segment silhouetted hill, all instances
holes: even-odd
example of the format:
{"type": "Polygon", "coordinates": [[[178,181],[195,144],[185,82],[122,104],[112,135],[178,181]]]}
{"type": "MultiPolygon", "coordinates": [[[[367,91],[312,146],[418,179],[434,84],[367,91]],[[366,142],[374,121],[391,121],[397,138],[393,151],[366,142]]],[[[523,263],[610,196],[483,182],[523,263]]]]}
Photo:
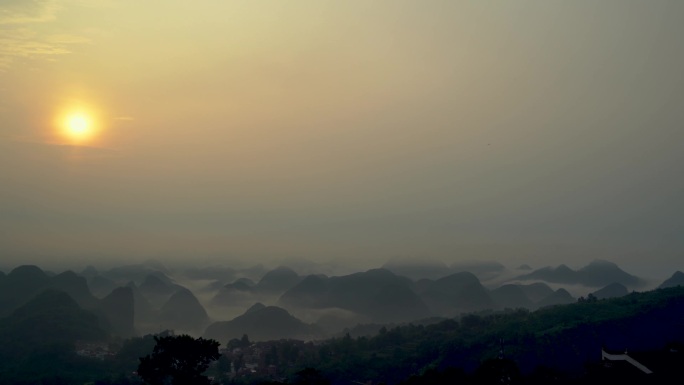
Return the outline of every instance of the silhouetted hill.
{"type": "Polygon", "coordinates": [[[520,276],[519,278],[525,280],[541,280],[554,283],[577,284],[579,279],[576,272],[565,265],[562,264],[557,267],[544,267],[533,271],[533,272],[520,276]]]}
{"type": "Polygon", "coordinates": [[[14,349],[25,350],[17,346],[22,345],[27,349],[32,349],[37,345],[41,346],[46,344],[58,342],[74,342],[78,340],[102,340],[107,338],[107,332],[102,329],[97,316],[83,309],[66,293],[50,289],[39,294],[31,300],[18,308],[9,316],[0,320],[0,345],[6,350],[8,346],[14,349]]]}
{"type": "MultiPolygon", "coordinates": [[[[378,302],[381,297],[380,292],[386,292],[388,287],[396,289],[400,287],[409,288],[412,284],[408,278],[398,276],[386,269],[373,269],[365,272],[357,273],[339,277],[328,278],[329,286],[327,302],[328,307],[338,307],[354,311],[363,314],[370,315],[377,314],[376,310],[378,306],[383,306],[378,302]]],[[[401,294],[410,296],[406,290],[402,290],[401,294]]]]}
{"type": "Polygon", "coordinates": [[[96,275],[91,278],[89,278],[87,283],[89,288],[93,295],[100,298],[104,297],[110,293],[119,286],[112,280],[100,275],[96,275]]]}
{"type": "Polygon", "coordinates": [[[167,275],[171,273],[171,269],[170,269],[164,264],[160,261],[152,258],[147,260],[140,264],[140,266],[146,267],[152,270],[162,272],[162,273],[167,275]]]}
{"type": "Polygon", "coordinates": [[[90,291],[85,278],[78,275],[72,271],[66,271],[51,278],[52,283],[51,287],[65,292],[79,304],[82,308],[91,309],[97,307],[97,300],[90,291]]]}
{"type": "Polygon", "coordinates": [[[562,288],[558,288],[554,293],[540,301],[537,304],[538,307],[545,307],[549,306],[558,305],[570,304],[576,302],[576,301],[571,295],[568,291],[562,288]]]}
{"type": "Polygon", "coordinates": [[[41,269],[37,266],[33,265],[23,265],[17,267],[10,272],[7,278],[16,281],[17,283],[22,282],[28,285],[32,285],[38,282],[49,282],[49,276],[41,269]]]}
{"type": "Polygon", "coordinates": [[[88,265],[79,273],[77,274],[87,279],[88,280],[100,274],[98,270],[93,266],[92,265],[88,265]]]}
{"type": "Polygon", "coordinates": [[[334,308],[336,307],[353,311],[362,314],[367,314],[372,306],[371,299],[381,288],[397,281],[395,275],[387,270],[379,269],[343,276],[326,278],[327,283],[325,291],[321,293],[322,299],[319,306],[323,308],[334,308]]]}
{"type": "Polygon", "coordinates": [[[521,265],[516,269],[521,270],[529,271],[533,270],[530,266],[526,264],[523,264],[521,265]]]}
{"type": "Polygon", "coordinates": [[[224,285],[224,288],[229,289],[230,289],[242,292],[252,292],[252,287],[241,281],[238,281],[231,284],[224,285]]]}
{"type": "Polygon", "coordinates": [[[135,335],[134,322],[134,297],[132,287],[119,287],[114,290],[107,296],[101,300],[101,307],[104,313],[111,325],[113,332],[119,336],[124,337],[130,337],[135,335]]]}
{"type": "Polygon", "coordinates": [[[190,290],[182,288],[175,292],[164,305],[160,310],[160,317],[159,321],[163,328],[175,330],[188,331],[202,331],[209,323],[209,318],[204,308],[190,290]]]}
{"type": "Polygon", "coordinates": [[[13,269],[0,283],[0,317],[8,315],[19,306],[25,303],[39,293],[51,286],[51,278],[35,265],[24,265],[13,269]]]}
{"type": "Polygon", "coordinates": [[[108,373],[103,373],[103,361],[78,356],[76,350],[77,343],[90,342],[105,344],[109,337],[108,328],[97,315],[83,309],[66,293],[51,289],[42,292],[18,308],[9,316],[0,320],[0,384],[14,385],[25,384],[77,384],[92,383],[100,374],[101,378],[109,377],[108,373]]]}
{"type": "Polygon", "coordinates": [[[300,276],[293,270],[287,267],[282,266],[266,273],[257,284],[254,288],[255,291],[271,294],[281,294],[293,287],[301,280],[300,276]]]}
{"type": "Polygon", "coordinates": [[[130,288],[133,295],[134,305],[134,325],[140,325],[147,324],[154,321],[156,319],[156,315],[151,304],[142,294],[135,283],[132,281],[126,285],[130,288]]]}
{"type": "Polygon", "coordinates": [[[159,307],[167,301],[175,293],[184,287],[172,283],[168,277],[165,279],[158,274],[148,274],[145,278],[144,282],[137,288],[143,296],[155,307],[159,307]]]}
{"type": "Polygon", "coordinates": [[[234,338],[239,338],[246,333],[251,341],[256,341],[273,340],[286,338],[299,339],[307,339],[315,334],[315,329],[311,326],[306,324],[294,317],[284,309],[278,307],[272,306],[263,307],[255,305],[242,315],[230,321],[215,322],[207,328],[204,334],[204,338],[210,338],[220,341],[228,341],[234,338]]]}
{"type": "Polygon", "coordinates": [[[241,272],[243,276],[253,278],[258,277],[262,277],[269,271],[266,267],[261,264],[258,264],[241,270],[241,272]]]}
{"type": "Polygon", "coordinates": [[[291,306],[303,308],[318,308],[325,307],[329,289],[329,277],[321,275],[309,275],[298,284],[284,293],[280,298],[278,302],[286,306],[291,306]]]}
{"type": "Polygon", "coordinates": [[[663,282],[659,287],[660,288],[666,288],[680,286],[684,286],[684,275],[681,271],[677,271],[668,279],[663,282]]]}
{"type": "Polygon", "coordinates": [[[430,310],[417,294],[406,285],[394,283],[385,286],[379,289],[371,300],[374,305],[367,314],[376,322],[403,322],[410,321],[427,317],[431,315],[430,310]]]}
{"type": "MultiPolygon", "coordinates": [[[[5,315],[27,303],[40,293],[48,289],[66,293],[70,299],[76,302],[80,308],[84,309],[100,318],[100,324],[108,330],[120,336],[125,337],[133,335],[133,309],[126,310],[120,293],[106,300],[99,300],[92,295],[85,278],[71,271],[66,271],[51,277],[35,266],[21,266],[13,270],[9,276],[0,283],[0,313],[5,315]],[[118,301],[118,307],[113,304],[118,301]]],[[[133,306],[132,298],[129,306],[133,306]]]]}
{"type": "Polygon", "coordinates": [[[281,296],[278,303],[287,307],[320,309],[331,308],[345,309],[355,313],[367,316],[374,320],[407,319],[410,312],[416,312],[413,319],[425,316],[427,308],[420,298],[411,290],[412,282],[407,278],[398,276],[386,269],[374,269],[369,271],[334,277],[328,277],[321,275],[312,275],[308,276],[281,296]],[[404,309],[397,305],[404,302],[404,309]]]}
{"type": "Polygon", "coordinates": [[[227,284],[227,282],[219,280],[214,280],[200,289],[201,292],[210,293],[215,292],[213,293],[218,292],[221,288],[227,284]]]}
{"type": "Polygon", "coordinates": [[[592,293],[597,299],[603,299],[621,297],[629,294],[628,289],[623,285],[619,283],[613,283],[608,285],[603,288],[592,293]]]}
{"type": "Polygon", "coordinates": [[[542,280],[547,282],[569,284],[580,284],[593,287],[600,287],[608,285],[612,283],[619,283],[629,287],[635,287],[641,284],[640,279],[623,271],[615,264],[611,262],[600,260],[596,260],[576,272],[565,265],[560,265],[555,268],[549,267],[545,267],[519,277],[519,279],[528,280],[542,280]]]}
{"type": "Polygon", "coordinates": [[[419,294],[423,300],[435,315],[453,316],[463,312],[467,312],[479,310],[490,309],[494,307],[494,302],[488,292],[481,284],[477,277],[473,274],[469,272],[459,272],[437,280],[423,283],[424,288],[419,294]]]}
{"type": "Polygon", "coordinates": [[[14,310],[27,302],[38,294],[50,288],[67,292],[80,306],[92,309],[97,307],[97,300],[92,296],[84,278],[79,276],[72,272],[68,271],[52,277],[49,276],[37,266],[29,265],[16,267],[5,278],[0,281],[0,317],[8,315],[14,310]]]}
{"type": "Polygon", "coordinates": [[[248,278],[243,277],[237,279],[232,283],[237,284],[243,284],[249,287],[253,287],[256,286],[256,283],[250,279],[248,278]]]}
{"type": "Polygon", "coordinates": [[[149,275],[154,275],[168,283],[173,283],[167,276],[171,271],[158,261],[151,260],[144,263],[128,265],[116,267],[100,272],[100,275],[119,283],[133,281],[140,285],[149,275]]]}
{"type": "Polygon", "coordinates": [[[237,281],[233,283],[227,284],[220,288],[218,292],[212,297],[211,302],[213,305],[220,306],[233,306],[237,304],[241,304],[248,300],[251,302],[252,298],[251,294],[255,291],[243,281],[237,281]]]}
{"type": "Polygon", "coordinates": [[[504,308],[527,308],[529,309],[534,307],[534,303],[530,299],[522,288],[518,285],[506,284],[490,292],[490,295],[494,302],[497,308],[503,309],[504,308]]]}
{"type": "Polygon", "coordinates": [[[553,289],[545,283],[537,282],[539,283],[526,284],[518,285],[525,293],[528,298],[533,302],[536,303],[550,296],[554,293],[553,289]]]}
{"type": "Polygon", "coordinates": [[[258,311],[263,309],[267,307],[266,306],[259,302],[257,302],[248,309],[246,310],[244,314],[249,314],[247,313],[258,311]]]}
{"type": "Polygon", "coordinates": [[[641,284],[641,280],[637,277],[627,273],[621,269],[614,263],[607,261],[598,259],[593,261],[588,265],[578,270],[578,274],[581,278],[581,283],[587,286],[599,287],[611,284],[612,283],[618,283],[628,287],[636,287],[641,284]]]}

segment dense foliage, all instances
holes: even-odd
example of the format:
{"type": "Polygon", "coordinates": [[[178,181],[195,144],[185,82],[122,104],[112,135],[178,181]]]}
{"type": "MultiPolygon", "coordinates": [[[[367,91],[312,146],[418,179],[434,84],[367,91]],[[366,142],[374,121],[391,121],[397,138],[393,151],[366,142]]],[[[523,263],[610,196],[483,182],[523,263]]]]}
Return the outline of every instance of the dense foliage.
{"type": "Polygon", "coordinates": [[[219,342],[200,338],[196,339],[187,335],[176,336],[154,337],[156,344],[151,354],[141,358],[138,368],[138,374],[145,382],[151,385],[194,385],[209,384],[212,382],[203,374],[211,362],[217,360],[220,355],[218,350],[219,342]]]}

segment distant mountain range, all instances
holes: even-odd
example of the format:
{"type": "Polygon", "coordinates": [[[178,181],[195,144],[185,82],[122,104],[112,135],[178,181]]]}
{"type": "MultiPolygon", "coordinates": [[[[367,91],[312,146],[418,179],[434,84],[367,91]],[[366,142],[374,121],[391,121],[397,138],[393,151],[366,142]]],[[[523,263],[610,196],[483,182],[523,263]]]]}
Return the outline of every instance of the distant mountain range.
{"type": "Polygon", "coordinates": [[[564,265],[560,265],[557,267],[547,267],[535,270],[530,273],[519,276],[518,279],[523,280],[540,280],[552,283],[568,284],[573,285],[583,285],[591,287],[602,287],[614,283],[618,283],[631,288],[639,287],[643,282],[636,276],[626,273],[615,264],[611,262],[602,260],[595,260],[588,265],[578,270],[574,270],[564,265]]]}
{"type": "Polygon", "coordinates": [[[102,327],[123,336],[133,335],[133,310],[132,296],[124,297],[118,294],[116,299],[111,297],[100,300],[94,297],[89,290],[86,279],[70,271],[52,276],[47,274],[37,266],[27,265],[15,268],[7,275],[0,279],[0,317],[7,316],[23,305],[29,302],[46,291],[51,290],[65,293],[82,308],[92,312],[99,316],[102,327]]]}
{"type": "Polygon", "coordinates": [[[421,261],[399,258],[393,258],[381,267],[388,270],[398,275],[407,277],[414,280],[427,279],[436,280],[458,272],[468,272],[476,276],[480,279],[493,277],[505,271],[505,266],[497,262],[491,261],[468,261],[455,263],[449,266],[441,261],[421,261]]]}
{"type": "Polygon", "coordinates": [[[389,320],[402,321],[423,317],[429,315],[429,310],[426,305],[411,288],[413,283],[410,279],[398,276],[386,269],[374,269],[369,271],[336,277],[329,277],[322,275],[310,275],[282,295],[278,301],[280,305],[285,307],[318,309],[335,308],[344,309],[363,315],[380,322],[388,322],[389,320]]]}
{"type": "MultiPolygon", "coordinates": [[[[344,327],[353,327],[360,322],[380,324],[401,323],[437,317],[457,317],[465,313],[522,308],[533,310],[543,307],[576,302],[568,289],[581,285],[592,289],[590,296],[598,300],[624,296],[644,283],[641,279],[624,271],[612,262],[597,260],[577,270],[562,265],[534,270],[521,269],[511,270],[525,273],[499,285],[486,287],[478,276],[500,273],[506,268],[497,263],[488,262],[451,265],[432,263],[409,263],[396,260],[387,263],[383,268],[337,276],[314,274],[303,276],[285,265],[268,271],[260,265],[249,270],[222,268],[216,270],[199,268],[177,273],[154,261],[100,271],[91,265],[78,274],[71,271],[53,274],[31,265],[20,266],[7,273],[0,273],[0,319],[11,316],[13,312],[48,290],[63,292],[82,309],[96,316],[101,329],[108,333],[124,337],[164,329],[171,329],[181,332],[220,334],[222,329],[241,337],[240,328],[247,328],[262,336],[269,336],[267,331],[258,329],[258,325],[274,327],[260,317],[276,319],[290,326],[273,329],[287,331],[288,335],[311,335],[322,332],[333,333],[344,327]],[[253,314],[259,306],[232,320],[211,317],[212,311],[223,309],[244,309],[258,301],[278,306],[262,306],[268,311],[253,314]],[[201,298],[209,298],[205,306],[189,287],[197,288],[201,298]],[[187,288],[177,282],[191,282],[187,288]],[[479,273],[474,273],[460,269],[471,269],[479,273]],[[297,316],[314,324],[302,322],[297,316]],[[320,328],[312,327],[319,321],[320,328]]],[[[678,271],[659,286],[665,288],[684,284],[684,273],[678,271]]]]}
{"type": "Polygon", "coordinates": [[[14,346],[19,342],[29,348],[33,344],[44,344],[48,342],[74,342],[78,340],[101,340],[107,338],[108,333],[96,315],[83,309],[71,296],[64,292],[52,289],[47,289],[16,309],[7,317],[0,319],[0,346],[9,345],[14,346]]]}

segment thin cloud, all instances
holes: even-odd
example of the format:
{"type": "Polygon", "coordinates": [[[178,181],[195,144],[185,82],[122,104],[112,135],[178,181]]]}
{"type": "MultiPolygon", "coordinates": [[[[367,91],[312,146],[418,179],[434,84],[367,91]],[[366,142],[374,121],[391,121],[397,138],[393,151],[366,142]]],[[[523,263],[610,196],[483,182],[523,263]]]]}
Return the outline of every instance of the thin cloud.
{"type": "MultiPolygon", "coordinates": [[[[8,135],[0,135],[0,150],[7,151],[7,146],[11,146],[15,153],[29,153],[35,151],[48,149],[63,154],[67,151],[78,151],[77,157],[81,158],[86,158],[119,156],[122,152],[119,149],[111,147],[94,145],[75,145],[63,143],[40,140],[33,138],[8,135]]],[[[72,152],[68,154],[74,155],[72,152]]]]}
{"type": "Polygon", "coordinates": [[[11,67],[12,63],[19,58],[42,59],[50,59],[56,56],[68,54],[72,52],[68,47],[77,44],[90,43],[89,39],[71,34],[59,34],[45,35],[38,32],[35,25],[53,22],[57,19],[57,12],[62,8],[61,4],[53,0],[3,0],[0,4],[0,71],[6,70],[11,67]]]}
{"type": "Polygon", "coordinates": [[[72,52],[64,45],[51,43],[38,36],[31,38],[25,38],[19,34],[12,36],[12,34],[5,34],[5,36],[0,35],[0,69],[8,69],[17,58],[44,58],[48,59],[57,55],[64,55],[72,52]]]}
{"type": "Polygon", "coordinates": [[[91,39],[81,36],[69,34],[58,34],[54,35],[47,36],[46,40],[50,43],[57,44],[86,44],[91,42],[91,39]]]}
{"type": "Polygon", "coordinates": [[[40,23],[54,20],[56,11],[60,8],[57,2],[53,0],[3,0],[0,4],[0,24],[15,24],[40,23]]]}

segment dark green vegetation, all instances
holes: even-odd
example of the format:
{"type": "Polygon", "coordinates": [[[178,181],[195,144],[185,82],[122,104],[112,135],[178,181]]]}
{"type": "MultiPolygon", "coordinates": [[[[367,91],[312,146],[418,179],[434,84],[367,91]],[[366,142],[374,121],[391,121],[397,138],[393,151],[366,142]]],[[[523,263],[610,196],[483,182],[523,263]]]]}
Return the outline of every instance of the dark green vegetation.
{"type": "Polygon", "coordinates": [[[621,372],[605,372],[599,364],[602,347],[617,351],[627,348],[632,352],[652,352],[648,356],[666,355],[657,359],[658,371],[646,380],[638,372],[625,378],[648,383],[664,383],[672,369],[684,363],[684,357],[681,351],[671,353],[664,348],[674,341],[684,342],[684,287],[631,294],[618,299],[600,300],[595,298],[572,304],[547,308],[533,312],[518,310],[488,314],[470,314],[457,320],[447,320],[431,325],[405,325],[388,330],[383,328],[377,336],[352,338],[348,335],[315,345],[284,341],[257,343],[249,350],[243,349],[226,355],[242,369],[240,360],[255,351],[263,352],[256,361],[261,368],[272,364],[280,370],[275,374],[247,374],[232,381],[243,383],[294,379],[296,372],[306,367],[315,368],[332,383],[366,382],[395,384],[403,382],[412,384],[435,383],[499,383],[503,374],[513,383],[602,383],[602,379],[622,376],[621,372]]]}
{"type": "Polygon", "coordinates": [[[196,385],[209,384],[212,382],[203,374],[211,362],[217,360],[220,356],[218,349],[219,343],[213,340],[195,339],[187,335],[176,336],[154,337],[156,344],[152,353],[140,359],[138,374],[145,382],[151,385],[196,385]]]}
{"type": "Polygon", "coordinates": [[[599,360],[602,346],[615,349],[645,350],[660,349],[672,340],[680,341],[684,339],[684,288],[678,288],[671,291],[657,291],[643,294],[635,293],[619,299],[581,303],[544,309],[532,313],[522,310],[485,316],[467,315],[459,321],[446,321],[430,326],[405,326],[382,332],[375,338],[339,339],[329,344],[330,360],[324,359],[318,367],[335,377],[352,371],[364,379],[373,379],[393,383],[428,368],[458,367],[470,372],[478,368],[485,359],[498,357],[503,339],[505,357],[514,361],[523,373],[531,373],[541,366],[569,373],[582,373],[585,363],[599,360]],[[337,362],[349,363],[346,367],[337,362]]]}

